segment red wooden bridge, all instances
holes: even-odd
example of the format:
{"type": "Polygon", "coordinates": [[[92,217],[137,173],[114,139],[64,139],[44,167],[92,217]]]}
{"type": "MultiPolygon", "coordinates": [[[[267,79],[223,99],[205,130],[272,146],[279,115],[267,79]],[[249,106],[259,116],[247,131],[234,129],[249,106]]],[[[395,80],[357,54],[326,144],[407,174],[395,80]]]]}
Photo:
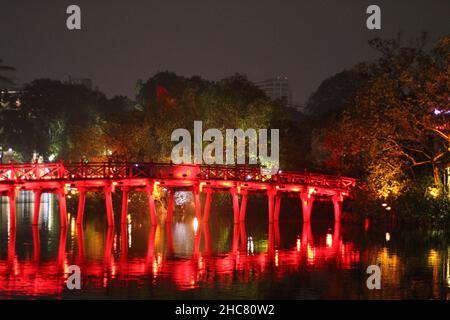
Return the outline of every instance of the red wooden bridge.
{"type": "Polygon", "coordinates": [[[208,221],[209,217],[213,192],[231,192],[235,224],[245,220],[248,193],[266,193],[268,198],[269,223],[278,222],[280,210],[282,193],[298,194],[301,204],[304,222],[309,222],[314,200],[328,200],[333,202],[335,222],[340,221],[342,203],[355,185],[355,180],[351,178],[292,171],[281,171],[273,172],[254,167],[236,166],[175,165],[171,164],[114,162],[84,163],[12,163],[0,165],[0,195],[9,197],[10,226],[15,227],[16,215],[15,200],[20,190],[27,190],[35,192],[33,224],[38,225],[41,198],[42,192],[58,194],[61,227],[67,227],[66,196],[69,189],[76,189],[79,193],[77,223],[82,225],[86,196],[86,192],[104,192],[106,201],[106,209],[109,227],[114,225],[114,215],[112,201],[112,193],[119,189],[123,192],[121,215],[121,222],[126,223],[128,208],[128,191],[146,191],[152,225],[158,224],[153,190],[158,187],[165,188],[168,194],[168,221],[171,221],[174,207],[174,192],[180,190],[189,190],[193,192],[195,214],[198,220],[208,221]],[[202,211],[199,193],[206,193],[206,201],[202,211]]]}

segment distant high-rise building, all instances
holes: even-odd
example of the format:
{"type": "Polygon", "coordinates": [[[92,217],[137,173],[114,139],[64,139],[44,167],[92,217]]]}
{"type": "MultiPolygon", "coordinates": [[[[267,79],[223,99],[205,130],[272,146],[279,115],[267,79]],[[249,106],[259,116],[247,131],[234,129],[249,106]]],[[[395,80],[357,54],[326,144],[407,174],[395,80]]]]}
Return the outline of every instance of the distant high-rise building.
{"type": "Polygon", "coordinates": [[[277,77],[261,81],[254,83],[272,100],[279,100],[283,101],[289,107],[293,107],[292,95],[292,91],[290,89],[289,85],[288,78],[284,76],[277,76],[277,77]]]}
{"type": "Polygon", "coordinates": [[[93,86],[93,84],[92,79],[88,78],[74,78],[70,76],[68,76],[68,80],[65,82],[68,84],[77,85],[81,85],[91,90],[92,90],[93,86]]]}

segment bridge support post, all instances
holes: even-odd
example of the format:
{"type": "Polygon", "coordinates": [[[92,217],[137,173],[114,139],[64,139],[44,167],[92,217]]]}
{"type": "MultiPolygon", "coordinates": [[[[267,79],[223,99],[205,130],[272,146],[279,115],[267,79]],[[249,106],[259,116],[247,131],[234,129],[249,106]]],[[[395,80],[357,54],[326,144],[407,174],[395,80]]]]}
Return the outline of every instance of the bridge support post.
{"type": "Polygon", "coordinates": [[[83,264],[84,262],[85,255],[84,254],[84,240],[83,227],[80,225],[78,225],[77,228],[77,241],[78,251],[77,260],[77,264],[83,264]]]}
{"type": "Polygon", "coordinates": [[[199,188],[196,184],[193,188],[194,205],[195,209],[195,216],[199,223],[202,219],[201,214],[201,206],[200,197],[199,188]]]}
{"type": "Polygon", "coordinates": [[[240,223],[239,227],[240,231],[240,235],[241,249],[243,252],[246,252],[247,248],[247,235],[246,230],[245,223],[240,223]]]}
{"type": "Polygon", "coordinates": [[[310,221],[311,214],[314,201],[314,200],[313,196],[308,193],[300,193],[300,197],[302,208],[303,219],[303,223],[309,223],[310,221]]]}
{"type": "Polygon", "coordinates": [[[248,192],[247,190],[243,190],[242,192],[241,190],[242,198],[241,202],[239,218],[240,222],[244,222],[245,221],[246,211],[248,196],[248,192]]]}
{"type": "Polygon", "coordinates": [[[128,188],[124,187],[126,188],[122,188],[122,197],[121,216],[121,224],[127,224],[128,205],[128,195],[129,191],[128,188]]]}
{"type": "Polygon", "coordinates": [[[238,252],[239,246],[239,241],[240,231],[239,224],[234,224],[233,231],[232,249],[232,253],[235,254],[238,252]]]}
{"type": "Polygon", "coordinates": [[[12,190],[8,192],[9,208],[9,221],[10,227],[11,229],[15,229],[16,225],[16,204],[15,200],[16,196],[16,191],[17,190],[13,189],[12,190]]]}
{"type": "Polygon", "coordinates": [[[333,238],[333,244],[334,248],[338,248],[339,241],[340,239],[340,235],[341,227],[340,222],[335,222],[334,226],[333,235],[332,240],[333,238]]]}
{"type": "Polygon", "coordinates": [[[149,185],[147,188],[148,207],[149,207],[151,222],[152,226],[156,226],[157,224],[156,208],[154,200],[153,191],[153,184],[149,184],[149,185]]]}
{"type": "Polygon", "coordinates": [[[167,215],[166,222],[168,223],[172,223],[173,214],[174,208],[174,190],[170,190],[169,188],[168,193],[168,202],[167,215]]]}
{"type": "Polygon", "coordinates": [[[336,195],[332,197],[332,198],[334,210],[335,223],[336,223],[341,221],[341,217],[342,207],[343,200],[341,195],[336,195]]]}
{"type": "Polygon", "coordinates": [[[34,193],[34,206],[33,221],[32,225],[34,225],[35,226],[39,224],[39,220],[40,208],[41,199],[42,191],[40,190],[35,190],[34,193]]]}
{"type": "Polygon", "coordinates": [[[33,225],[32,229],[33,239],[33,258],[34,262],[38,262],[40,257],[40,245],[39,234],[39,230],[38,226],[34,225],[33,225]]]}
{"type": "Polygon", "coordinates": [[[274,205],[274,201],[276,193],[276,192],[272,190],[268,190],[267,193],[268,199],[269,223],[273,223],[274,221],[274,209],[275,211],[274,205]]]}
{"type": "Polygon", "coordinates": [[[275,198],[274,218],[275,222],[278,222],[279,220],[280,211],[281,203],[281,194],[277,194],[275,198]]]}
{"type": "Polygon", "coordinates": [[[267,252],[269,256],[273,256],[273,255],[275,251],[274,228],[274,224],[269,224],[268,237],[268,247],[267,252]]]}
{"type": "Polygon", "coordinates": [[[313,236],[311,226],[312,225],[308,222],[303,222],[302,233],[302,239],[301,244],[306,248],[309,243],[312,246],[314,242],[313,241],[313,236]]]}
{"type": "Polygon", "coordinates": [[[236,188],[232,188],[230,191],[232,196],[233,207],[234,221],[235,224],[239,223],[239,209],[240,211],[239,205],[239,201],[238,194],[236,188]]]}
{"type": "Polygon", "coordinates": [[[64,187],[63,187],[58,190],[58,197],[60,216],[60,224],[61,228],[66,228],[67,226],[67,214],[66,201],[64,187]]]}
{"type": "Polygon", "coordinates": [[[107,215],[108,225],[109,227],[113,227],[114,225],[114,216],[112,198],[112,190],[110,187],[106,187],[104,190],[106,206],[107,215]]]}
{"type": "Polygon", "coordinates": [[[77,213],[77,225],[81,226],[82,225],[83,225],[84,216],[84,212],[86,196],[86,191],[83,189],[79,189],[79,197],[77,213]]]}
{"type": "Polygon", "coordinates": [[[279,225],[278,221],[275,221],[274,226],[275,243],[275,244],[278,248],[280,245],[280,232],[279,225]]]}
{"type": "Polygon", "coordinates": [[[206,197],[204,210],[203,219],[205,223],[209,221],[210,212],[212,199],[212,191],[211,189],[207,189],[206,192],[206,197]]]}
{"type": "Polygon", "coordinates": [[[204,254],[205,256],[209,256],[212,254],[211,237],[210,239],[209,225],[207,224],[203,224],[203,232],[205,244],[204,247],[204,254]]]}

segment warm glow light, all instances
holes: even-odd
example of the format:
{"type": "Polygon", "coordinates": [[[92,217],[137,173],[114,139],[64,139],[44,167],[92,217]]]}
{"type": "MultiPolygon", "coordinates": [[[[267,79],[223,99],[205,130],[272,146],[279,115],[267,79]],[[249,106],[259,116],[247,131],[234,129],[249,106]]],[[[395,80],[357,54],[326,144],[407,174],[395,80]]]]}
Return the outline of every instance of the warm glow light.
{"type": "Polygon", "coordinates": [[[76,222],[75,218],[72,218],[71,221],[70,228],[71,236],[74,237],[76,229],[76,222]]]}
{"type": "Polygon", "coordinates": [[[196,233],[198,230],[199,223],[197,217],[195,217],[193,223],[194,232],[196,233]]]}
{"type": "Polygon", "coordinates": [[[440,189],[437,187],[429,187],[428,190],[429,195],[434,198],[435,198],[439,197],[440,193],[440,189]]]}
{"type": "Polygon", "coordinates": [[[385,237],[385,238],[387,242],[390,241],[391,237],[389,232],[386,232],[385,237]]]}
{"type": "Polygon", "coordinates": [[[389,211],[393,208],[390,207],[386,207],[386,210],[389,211]]]}
{"type": "Polygon", "coordinates": [[[276,250],[275,253],[275,266],[278,267],[279,265],[279,257],[278,250],[276,250]]]}
{"type": "Polygon", "coordinates": [[[314,262],[315,255],[315,251],[314,248],[312,248],[308,243],[307,248],[307,252],[308,262],[312,263],[313,262],[314,262]]]}
{"type": "Polygon", "coordinates": [[[332,234],[328,233],[326,236],[326,243],[327,247],[332,247],[333,240],[332,238],[332,234]]]}
{"type": "Polygon", "coordinates": [[[382,207],[387,207],[387,203],[382,203],[382,207]]]}

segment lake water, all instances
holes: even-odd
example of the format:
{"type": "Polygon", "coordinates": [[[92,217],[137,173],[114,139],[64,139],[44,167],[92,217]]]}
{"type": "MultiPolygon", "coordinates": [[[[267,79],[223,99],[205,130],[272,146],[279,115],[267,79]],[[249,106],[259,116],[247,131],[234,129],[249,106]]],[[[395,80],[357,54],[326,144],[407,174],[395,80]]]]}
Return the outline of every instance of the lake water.
{"type": "MultiPolygon", "coordinates": [[[[445,234],[437,230],[423,230],[418,227],[341,224],[334,225],[332,219],[313,220],[308,224],[302,224],[299,212],[281,212],[281,223],[269,226],[265,209],[250,206],[245,225],[233,225],[231,212],[219,213],[212,210],[211,219],[207,225],[195,223],[192,213],[181,215],[176,209],[173,223],[151,227],[148,216],[130,213],[126,224],[107,229],[104,208],[86,210],[84,228],[77,227],[73,214],[69,214],[69,226],[63,233],[59,227],[59,215],[56,200],[44,194],[39,227],[31,227],[33,204],[22,196],[17,205],[17,228],[9,229],[7,201],[3,199],[0,218],[0,299],[30,298],[85,299],[98,298],[133,299],[409,299],[450,299],[450,246],[445,234]],[[366,285],[368,265],[376,264],[381,267],[381,290],[369,290],[366,285]],[[78,265],[81,271],[81,290],[68,290],[66,284],[70,265],[78,265]]],[[[116,216],[120,215],[120,208],[116,208],[116,216]]]]}

